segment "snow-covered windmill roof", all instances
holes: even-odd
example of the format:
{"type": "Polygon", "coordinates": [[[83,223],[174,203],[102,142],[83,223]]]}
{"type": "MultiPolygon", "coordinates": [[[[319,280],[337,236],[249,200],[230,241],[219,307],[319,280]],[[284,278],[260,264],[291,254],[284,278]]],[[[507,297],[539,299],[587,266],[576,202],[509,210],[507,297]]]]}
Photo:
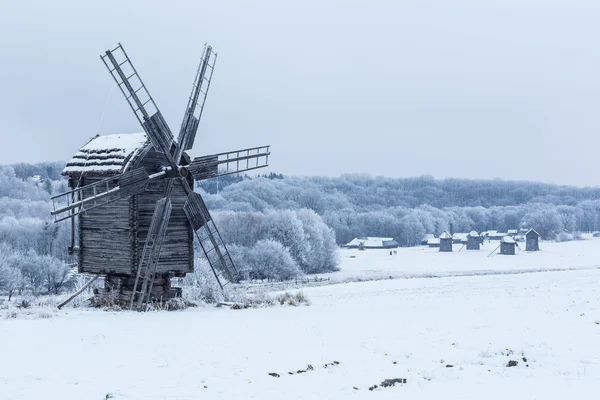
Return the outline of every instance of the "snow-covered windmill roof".
{"type": "Polygon", "coordinates": [[[513,237],[511,236],[504,236],[501,240],[502,243],[516,243],[513,237]]]}
{"type": "Polygon", "coordinates": [[[448,232],[444,232],[438,237],[441,239],[452,239],[452,234],[451,236],[448,232]]]}
{"type": "Polygon", "coordinates": [[[470,237],[479,237],[479,234],[475,231],[474,230],[472,231],[467,235],[470,237]]]}
{"type": "Polygon", "coordinates": [[[532,233],[537,236],[539,236],[539,233],[533,229],[529,229],[526,233],[526,235],[530,235],[530,233],[532,233]]]}
{"type": "Polygon", "coordinates": [[[97,135],[93,138],[80,149],[67,164],[61,173],[64,175],[111,175],[120,173],[127,169],[129,162],[145,148],[150,143],[145,133],[133,133],[126,134],[97,135]]]}

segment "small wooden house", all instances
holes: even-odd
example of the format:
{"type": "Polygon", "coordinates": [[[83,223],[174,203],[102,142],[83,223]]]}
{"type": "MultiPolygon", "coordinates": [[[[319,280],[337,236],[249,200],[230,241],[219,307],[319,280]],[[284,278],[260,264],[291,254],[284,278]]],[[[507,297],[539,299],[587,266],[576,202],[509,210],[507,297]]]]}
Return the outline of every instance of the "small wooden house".
{"type": "Polygon", "coordinates": [[[452,252],[453,250],[453,237],[447,232],[445,232],[441,234],[439,238],[440,242],[440,252],[452,252]]]}
{"type": "Polygon", "coordinates": [[[481,237],[479,235],[476,231],[472,231],[468,234],[467,238],[466,249],[469,250],[480,250],[481,241],[481,237]]]}
{"type": "Polygon", "coordinates": [[[539,238],[540,236],[534,229],[530,229],[526,234],[525,236],[526,240],[526,251],[539,251],[539,238]]]}
{"type": "MultiPolygon", "coordinates": [[[[165,195],[166,179],[159,179],[149,183],[145,191],[137,195],[115,201],[106,206],[90,209],[78,216],[78,245],[73,252],[78,255],[78,269],[80,273],[107,274],[113,285],[133,286],[131,282],[124,282],[119,279],[132,279],[139,264],[150,223],[157,201],[165,195]]],[[[69,177],[69,187],[84,186],[143,166],[149,174],[155,173],[160,166],[169,164],[164,155],[154,151],[145,133],[134,134],[97,135],[81,148],[67,164],[62,174],[69,177]]],[[[188,196],[178,180],[174,185],[171,199],[172,203],[172,210],[165,239],[162,245],[157,271],[157,278],[173,276],[182,276],[193,271],[194,252],[193,241],[193,232],[182,208],[188,196]]],[[[157,291],[169,292],[169,288],[154,286],[157,291]]],[[[184,153],[182,164],[190,163],[189,157],[184,153]]],[[[113,182],[108,185],[114,187],[119,182],[113,182]]],[[[94,193],[84,193],[84,197],[91,196],[94,193]]],[[[189,184],[193,185],[191,174],[189,184]]],[[[168,286],[169,279],[163,279],[168,286]]]]}
{"type": "Polygon", "coordinates": [[[500,250],[500,254],[509,255],[515,255],[516,246],[516,242],[513,237],[509,236],[506,236],[501,239],[500,250]]]}

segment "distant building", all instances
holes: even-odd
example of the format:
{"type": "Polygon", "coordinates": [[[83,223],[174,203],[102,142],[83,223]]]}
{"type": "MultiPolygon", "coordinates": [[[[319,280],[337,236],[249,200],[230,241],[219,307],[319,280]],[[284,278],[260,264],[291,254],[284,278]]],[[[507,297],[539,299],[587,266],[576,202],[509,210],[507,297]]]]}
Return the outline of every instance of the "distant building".
{"type": "Polygon", "coordinates": [[[439,238],[440,242],[440,252],[452,252],[453,250],[452,246],[453,244],[453,237],[447,232],[445,232],[441,234],[439,238]]]}
{"type": "Polygon", "coordinates": [[[516,241],[512,237],[507,235],[501,239],[500,252],[501,254],[508,255],[515,255],[516,243],[516,241]]]}
{"type": "Polygon", "coordinates": [[[453,233],[452,235],[454,244],[455,243],[466,243],[467,241],[468,233],[453,233]]]}
{"type": "Polygon", "coordinates": [[[468,234],[467,238],[466,247],[467,250],[480,250],[481,241],[481,237],[479,235],[476,231],[472,231],[468,234]]]}
{"type": "Polygon", "coordinates": [[[440,239],[438,238],[433,237],[427,241],[427,245],[430,247],[440,247],[440,239]]]}
{"type": "Polygon", "coordinates": [[[481,236],[482,240],[487,240],[489,235],[494,234],[498,231],[493,231],[489,230],[491,231],[484,231],[480,233],[480,238],[481,236]]]}
{"type": "Polygon", "coordinates": [[[594,238],[600,237],[600,232],[594,232],[593,235],[594,238]]]}
{"type": "Polygon", "coordinates": [[[539,251],[539,238],[540,236],[534,229],[530,229],[526,234],[525,236],[526,240],[526,251],[539,251]]]}
{"type": "Polygon", "coordinates": [[[517,235],[520,232],[516,229],[510,229],[507,231],[508,235],[513,236],[513,237],[517,235]]]}
{"type": "Polygon", "coordinates": [[[435,235],[433,234],[427,234],[422,238],[421,243],[421,245],[427,245],[430,243],[428,243],[430,239],[435,239],[435,235]]]}
{"type": "Polygon", "coordinates": [[[348,248],[363,249],[385,249],[398,248],[399,244],[393,238],[373,237],[360,237],[354,239],[342,247],[348,248]]]}
{"type": "Polygon", "coordinates": [[[501,241],[504,237],[509,236],[508,233],[493,231],[493,233],[488,233],[487,237],[486,237],[488,240],[501,241]]]}

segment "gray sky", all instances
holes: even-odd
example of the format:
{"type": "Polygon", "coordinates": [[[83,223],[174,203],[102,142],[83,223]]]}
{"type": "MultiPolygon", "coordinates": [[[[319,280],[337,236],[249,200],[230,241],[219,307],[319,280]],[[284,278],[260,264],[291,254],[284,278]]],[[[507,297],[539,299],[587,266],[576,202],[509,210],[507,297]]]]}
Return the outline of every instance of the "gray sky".
{"type": "Polygon", "coordinates": [[[361,172],[395,177],[428,174],[439,177],[526,179],[577,185],[599,185],[597,153],[600,142],[600,2],[596,0],[476,0],[454,1],[406,0],[200,1],[196,0],[162,1],[0,0],[0,163],[66,160],[96,131],[101,134],[142,131],[98,55],[121,41],[174,132],[178,130],[204,41],[210,42],[220,55],[192,156],[263,144],[272,144],[271,170],[293,175],[335,175],[361,172]]]}

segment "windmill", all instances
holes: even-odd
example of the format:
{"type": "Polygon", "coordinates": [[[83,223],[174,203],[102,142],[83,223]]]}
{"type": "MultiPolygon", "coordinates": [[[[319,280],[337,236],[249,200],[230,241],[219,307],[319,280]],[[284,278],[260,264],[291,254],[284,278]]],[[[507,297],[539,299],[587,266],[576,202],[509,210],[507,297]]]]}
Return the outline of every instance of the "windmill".
{"type": "Polygon", "coordinates": [[[71,251],[78,256],[79,272],[106,276],[103,293],[130,307],[141,309],[150,301],[180,296],[180,289],[170,287],[170,279],[193,271],[194,235],[197,240],[220,286],[240,280],[238,272],[201,195],[192,190],[196,181],[247,171],[268,166],[269,146],[249,148],[190,159],[185,151],[192,148],[210,85],[217,56],[210,45],[205,46],[176,141],[170,129],[120,42],[115,49],[106,51],[101,58],[120,89],[145,133],[97,136],[84,145],[67,165],[62,175],[68,175],[71,191],[52,197],[54,222],[71,219],[72,229],[71,251]],[[79,246],[75,246],[75,221],[77,217],[79,246]]]}

